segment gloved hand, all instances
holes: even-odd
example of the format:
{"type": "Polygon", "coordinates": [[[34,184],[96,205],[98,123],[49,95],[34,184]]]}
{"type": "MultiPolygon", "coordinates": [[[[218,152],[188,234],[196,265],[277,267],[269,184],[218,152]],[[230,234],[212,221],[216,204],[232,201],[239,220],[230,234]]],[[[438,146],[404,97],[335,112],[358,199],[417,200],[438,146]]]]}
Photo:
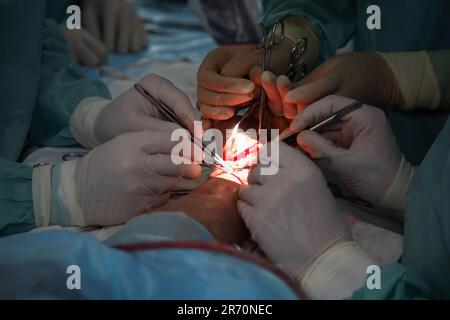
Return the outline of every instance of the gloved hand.
{"type": "MultiPolygon", "coordinates": [[[[238,210],[253,238],[268,257],[275,262],[280,264],[299,281],[307,268],[322,253],[334,245],[351,240],[351,236],[342,216],[321,172],[317,166],[301,152],[280,142],[279,172],[274,175],[261,175],[260,166],[253,168],[248,177],[249,186],[241,187],[237,204],[238,210]]],[[[264,150],[259,153],[261,161],[267,162],[264,150]]]]}
{"type": "Polygon", "coordinates": [[[258,86],[263,88],[267,96],[267,101],[270,111],[276,116],[283,116],[287,119],[293,119],[297,113],[297,109],[295,104],[285,103],[283,102],[285,96],[294,86],[286,75],[276,76],[275,74],[269,71],[262,72],[261,66],[255,66],[250,71],[250,79],[258,86]]]}
{"type": "Polygon", "coordinates": [[[53,169],[52,182],[53,187],[52,198],[52,215],[50,219],[51,224],[55,224],[67,226],[88,226],[92,225],[107,226],[123,223],[140,214],[146,212],[165,203],[169,198],[169,191],[174,189],[179,181],[178,176],[194,180],[201,172],[200,166],[196,164],[185,164],[175,165],[171,159],[171,151],[178,142],[172,142],[170,133],[151,131],[143,131],[122,135],[94,149],[84,158],[77,160],[62,163],[53,169]]]}
{"type": "Polygon", "coordinates": [[[64,24],[61,29],[67,42],[68,42],[71,55],[80,65],[84,65],[94,67],[101,65],[106,59],[108,51],[105,45],[99,40],[87,31],[83,29],[79,30],[68,30],[64,24]]]}
{"type": "Polygon", "coordinates": [[[248,233],[242,220],[237,211],[236,206],[237,196],[239,188],[235,182],[230,181],[220,178],[210,177],[206,182],[193,191],[188,195],[177,199],[171,200],[161,207],[154,210],[156,212],[182,212],[194,219],[205,227],[214,237],[218,241],[222,243],[241,244],[248,238],[248,233]]]}
{"type": "MultiPolygon", "coordinates": [[[[336,94],[361,100],[368,104],[385,107],[389,106],[402,107],[405,102],[392,70],[380,55],[376,53],[359,52],[337,56],[326,61],[315,69],[297,84],[290,83],[288,79],[284,77],[277,79],[272,75],[263,75],[263,86],[270,98],[269,105],[274,112],[283,113],[287,119],[293,119],[297,113],[301,112],[310,104],[330,94],[336,94]]],[[[255,71],[255,77],[262,76],[255,71]]]]}
{"type": "MultiPolygon", "coordinates": [[[[210,52],[203,62],[199,69],[197,76],[198,84],[198,102],[203,118],[217,120],[226,120],[232,117],[235,113],[235,107],[244,105],[254,99],[258,94],[258,90],[253,82],[247,79],[250,73],[252,67],[261,64],[261,52],[257,49],[255,45],[231,45],[220,47],[210,52]]],[[[276,73],[280,72],[286,68],[291,46],[294,46],[290,42],[286,41],[284,45],[272,50],[272,55],[270,69],[276,73]]]]}
{"type": "MultiPolygon", "coordinates": [[[[137,91],[133,88],[131,88],[113,101],[100,101],[100,104],[93,100],[94,106],[88,101],[85,103],[82,102],[73,115],[71,121],[71,131],[76,140],[84,146],[90,148],[94,147],[124,133],[146,130],[170,132],[180,127],[173,123],[163,120],[157,109],[137,91]]],[[[162,102],[179,116],[188,127],[190,132],[199,137],[203,134],[200,132],[194,132],[194,124],[195,116],[193,108],[186,94],[177,88],[169,81],[156,75],[150,74],[141,79],[138,83],[148,90],[153,96],[162,102]]]]}
{"type": "MultiPolygon", "coordinates": [[[[405,159],[401,153],[384,113],[381,109],[364,105],[360,108],[345,116],[339,124],[327,127],[320,133],[309,131],[303,131],[297,136],[297,141],[301,148],[311,156],[321,166],[335,173],[340,180],[355,194],[376,206],[404,211],[405,197],[414,173],[414,169],[405,159]]],[[[290,131],[299,132],[313,122],[341,109],[352,102],[352,99],[332,95],[315,102],[301,113],[291,122],[290,131]]]]}
{"type": "Polygon", "coordinates": [[[116,49],[120,53],[136,52],[147,45],[147,33],[142,22],[140,20],[134,7],[129,1],[123,0],[83,0],[81,4],[83,21],[83,24],[92,35],[103,42],[109,51],[116,49]]]}

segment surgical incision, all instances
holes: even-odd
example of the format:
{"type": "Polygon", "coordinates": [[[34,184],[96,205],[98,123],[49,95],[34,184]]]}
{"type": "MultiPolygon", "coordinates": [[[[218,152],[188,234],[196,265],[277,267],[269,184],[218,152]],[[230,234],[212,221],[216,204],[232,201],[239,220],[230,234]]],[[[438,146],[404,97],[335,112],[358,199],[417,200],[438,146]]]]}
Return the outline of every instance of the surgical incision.
{"type": "Polygon", "coordinates": [[[258,152],[260,148],[260,144],[253,135],[246,132],[238,131],[236,127],[226,141],[223,151],[223,158],[228,165],[233,169],[233,173],[228,173],[221,170],[214,171],[211,176],[226,179],[241,184],[247,184],[247,180],[250,169],[253,166],[257,164],[258,152]]]}

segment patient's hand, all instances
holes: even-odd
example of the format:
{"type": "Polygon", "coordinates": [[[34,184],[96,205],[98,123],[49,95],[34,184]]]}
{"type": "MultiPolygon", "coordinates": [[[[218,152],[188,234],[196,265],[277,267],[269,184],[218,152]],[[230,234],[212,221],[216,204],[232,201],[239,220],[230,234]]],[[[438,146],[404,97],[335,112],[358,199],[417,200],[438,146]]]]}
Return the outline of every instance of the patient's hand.
{"type": "Polygon", "coordinates": [[[237,211],[236,204],[239,187],[237,183],[224,179],[216,177],[211,177],[204,184],[187,196],[171,201],[154,211],[175,211],[182,212],[194,219],[204,226],[215,238],[218,242],[242,244],[249,236],[248,232],[237,211]]]}

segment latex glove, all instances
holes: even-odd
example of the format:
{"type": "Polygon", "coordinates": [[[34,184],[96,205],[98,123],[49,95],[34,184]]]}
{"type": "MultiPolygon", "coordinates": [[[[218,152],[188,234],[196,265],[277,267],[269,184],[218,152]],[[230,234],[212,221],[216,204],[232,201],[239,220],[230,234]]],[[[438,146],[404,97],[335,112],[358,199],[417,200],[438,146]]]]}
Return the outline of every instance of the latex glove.
{"type": "Polygon", "coordinates": [[[120,53],[136,52],[147,45],[147,33],[134,7],[129,1],[123,0],[83,0],[81,5],[82,9],[83,23],[89,32],[104,43],[109,51],[116,49],[120,53]]]}
{"type": "MultiPolygon", "coordinates": [[[[173,123],[163,120],[157,109],[135,89],[133,87],[112,101],[105,100],[89,102],[91,98],[85,103],[81,103],[72,116],[70,125],[72,134],[79,143],[88,148],[94,147],[111,139],[123,133],[147,130],[170,132],[180,127],[173,123]]],[[[148,90],[154,97],[158,99],[178,115],[187,126],[191,132],[197,136],[201,138],[202,132],[194,132],[194,124],[195,116],[193,108],[187,95],[177,88],[169,81],[163,78],[153,74],[149,74],[137,82],[148,90]]]]}
{"type": "MultiPolygon", "coordinates": [[[[272,175],[261,175],[260,166],[253,168],[249,175],[249,186],[241,187],[237,204],[239,212],[254,239],[269,258],[285,267],[296,279],[300,279],[307,268],[319,255],[332,246],[344,242],[349,241],[351,237],[343,218],[320,170],[314,163],[298,150],[281,143],[279,151],[280,157],[278,174],[272,175]]],[[[261,150],[260,157],[261,161],[267,161],[264,158],[265,152],[261,150]]]]}
{"type": "MultiPolygon", "coordinates": [[[[235,113],[235,107],[245,105],[256,97],[259,91],[253,82],[247,79],[249,76],[251,68],[261,64],[261,52],[257,49],[255,45],[230,45],[217,48],[209,53],[200,67],[197,75],[198,85],[198,102],[203,118],[217,120],[226,120],[232,117],[235,113]]],[[[286,68],[290,50],[291,43],[286,40],[285,45],[273,49],[270,69],[276,72],[280,72],[286,68]]]]}
{"type": "Polygon", "coordinates": [[[85,65],[93,67],[101,65],[106,59],[108,51],[104,44],[99,40],[87,31],[83,29],[79,30],[68,30],[66,26],[62,26],[61,29],[67,42],[68,42],[71,55],[80,65],[85,65]]]}
{"type": "MultiPolygon", "coordinates": [[[[359,52],[337,56],[326,61],[315,69],[297,84],[292,84],[285,76],[276,79],[274,75],[266,74],[264,75],[262,84],[269,98],[269,106],[275,114],[284,114],[287,119],[292,119],[312,103],[332,93],[357,99],[372,105],[401,107],[404,103],[403,96],[391,69],[382,57],[376,53],[359,52]]],[[[255,70],[254,77],[261,78],[261,71],[255,70]]]]}
{"type": "Polygon", "coordinates": [[[85,157],[75,161],[64,162],[53,169],[52,182],[55,186],[52,195],[52,211],[51,224],[57,224],[67,226],[88,226],[92,225],[107,226],[123,223],[140,214],[148,212],[152,209],[165,203],[169,198],[169,191],[175,188],[179,181],[178,176],[194,180],[201,172],[200,166],[195,164],[187,164],[175,165],[170,158],[173,147],[178,143],[171,141],[169,132],[142,131],[122,135],[94,149],[85,157]]]}
{"type": "MultiPolygon", "coordinates": [[[[355,194],[376,206],[394,209],[402,211],[405,205],[405,197],[414,173],[414,170],[401,153],[383,110],[363,104],[361,108],[345,116],[339,124],[326,128],[320,134],[312,131],[302,131],[297,138],[298,144],[321,166],[335,173],[340,180],[355,194]]],[[[299,132],[316,120],[321,119],[353,102],[352,99],[332,95],[318,101],[306,109],[291,122],[290,131],[299,132]]]]}
{"type": "Polygon", "coordinates": [[[288,119],[293,119],[297,113],[297,106],[294,104],[284,102],[284,97],[294,86],[286,75],[277,76],[268,70],[263,73],[261,67],[256,66],[251,69],[250,74],[250,79],[258,86],[262,87],[265,91],[269,108],[274,116],[282,116],[288,119]]]}

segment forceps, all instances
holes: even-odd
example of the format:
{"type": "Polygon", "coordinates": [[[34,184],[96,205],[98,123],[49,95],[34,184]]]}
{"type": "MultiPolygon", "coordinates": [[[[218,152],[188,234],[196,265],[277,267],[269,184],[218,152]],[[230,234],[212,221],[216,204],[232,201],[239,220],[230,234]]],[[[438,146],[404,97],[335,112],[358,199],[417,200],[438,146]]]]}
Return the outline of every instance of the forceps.
{"type": "MultiPolygon", "coordinates": [[[[261,49],[262,57],[262,72],[269,70],[271,60],[272,48],[277,46],[281,44],[285,37],[285,27],[283,21],[277,21],[272,27],[269,33],[264,33],[258,48],[261,49]],[[280,30],[280,34],[278,40],[276,34],[278,30],[280,30]]],[[[241,112],[242,117],[238,123],[238,126],[250,116],[259,105],[258,124],[258,135],[262,125],[264,113],[264,109],[266,104],[267,96],[264,89],[262,89],[259,97],[259,101],[255,101],[251,106],[241,112]]]]}
{"type": "MultiPolygon", "coordinates": [[[[152,95],[143,87],[137,83],[133,86],[137,91],[153,105],[157,108],[161,115],[167,120],[177,124],[181,127],[189,131],[187,126],[184,123],[173,111],[152,95]]],[[[214,162],[213,166],[218,167],[228,173],[232,173],[233,169],[218,155],[210,149],[199,139],[195,137],[191,133],[190,137],[192,142],[198,146],[202,148],[203,151],[207,151],[213,158],[215,163],[214,162]]]]}
{"type": "MultiPolygon", "coordinates": [[[[261,41],[258,47],[262,52],[262,72],[269,70],[271,60],[272,50],[273,48],[282,44],[285,38],[285,26],[283,21],[279,20],[272,27],[268,33],[264,33],[261,41]]],[[[307,38],[301,36],[297,41],[291,51],[288,65],[282,74],[286,75],[293,83],[300,81],[304,76],[307,70],[307,65],[305,62],[299,63],[307,48],[307,38]]],[[[250,116],[258,106],[260,107],[258,117],[259,124],[258,132],[260,131],[264,115],[265,108],[267,103],[267,97],[265,91],[261,87],[261,93],[259,99],[255,100],[251,106],[240,110],[237,114],[242,117],[238,124],[238,126],[250,116]]]]}

